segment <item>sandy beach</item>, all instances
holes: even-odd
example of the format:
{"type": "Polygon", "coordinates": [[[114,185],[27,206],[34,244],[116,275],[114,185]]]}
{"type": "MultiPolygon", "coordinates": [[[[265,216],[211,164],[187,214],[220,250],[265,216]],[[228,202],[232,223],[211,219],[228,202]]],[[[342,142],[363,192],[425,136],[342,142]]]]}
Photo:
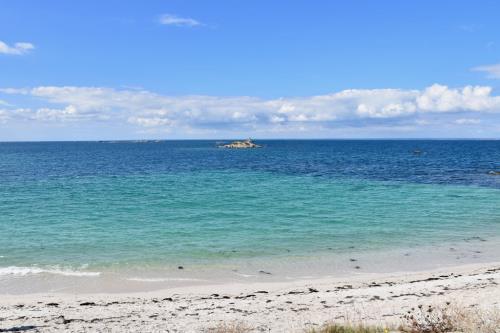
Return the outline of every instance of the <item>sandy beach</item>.
{"type": "Polygon", "coordinates": [[[287,282],[231,284],[183,287],[149,292],[110,294],[65,294],[61,293],[17,295],[0,295],[0,332],[23,331],[54,332],[58,331],[73,332],[135,332],[139,331],[158,332],[203,332],[222,324],[240,323],[256,332],[302,332],[309,328],[319,327],[327,322],[355,322],[390,327],[399,326],[406,311],[421,305],[444,306],[448,303],[461,308],[476,309],[490,313],[500,311],[500,262],[485,264],[474,264],[421,272],[381,274],[360,274],[350,278],[334,278],[287,282]]]}

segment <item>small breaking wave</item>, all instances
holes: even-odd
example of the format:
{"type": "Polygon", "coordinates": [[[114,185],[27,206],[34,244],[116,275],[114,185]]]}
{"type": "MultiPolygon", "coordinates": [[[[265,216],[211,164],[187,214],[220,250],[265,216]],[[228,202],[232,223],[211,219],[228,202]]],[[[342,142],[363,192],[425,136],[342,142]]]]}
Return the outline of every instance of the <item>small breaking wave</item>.
{"type": "Polygon", "coordinates": [[[257,275],[251,274],[246,274],[237,272],[233,272],[234,274],[244,278],[257,277],[257,275]]]}
{"type": "Polygon", "coordinates": [[[50,274],[67,276],[82,277],[96,277],[100,275],[100,272],[91,272],[77,271],[69,269],[61,269],[56,267],[52,268],[28,267],[8,266],[10,267],[0,267],[0,277],[5,276],[24,276],[40,274],[50,274]]]}
{"type": "Polygon", "coordinates": [[[201,279],[189,278],[145,278],[133,277],[131,278],[130,278],[125,279],[129,281],[142,282],[160,282],[179,281],[205,281],[201,279]]]}

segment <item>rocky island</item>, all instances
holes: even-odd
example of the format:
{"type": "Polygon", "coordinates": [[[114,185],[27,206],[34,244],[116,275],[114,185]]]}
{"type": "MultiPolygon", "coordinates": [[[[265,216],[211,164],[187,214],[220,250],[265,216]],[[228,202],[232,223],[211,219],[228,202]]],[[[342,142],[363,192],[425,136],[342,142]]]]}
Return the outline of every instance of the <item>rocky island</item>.
{"type": "Polygon", "coordinates": [[[228,144],[224,144],[219,146],[221,148],[241,149],[256,148],[260,148],[263,146],[255,144],[249,137],[249,139],[242,141],[234,141],[228,144]]]}

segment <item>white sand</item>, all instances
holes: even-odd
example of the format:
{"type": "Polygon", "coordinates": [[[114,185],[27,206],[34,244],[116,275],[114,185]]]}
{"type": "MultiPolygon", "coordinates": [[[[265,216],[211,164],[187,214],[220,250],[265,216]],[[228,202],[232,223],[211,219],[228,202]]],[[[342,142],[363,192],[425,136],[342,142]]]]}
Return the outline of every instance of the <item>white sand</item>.
{"type": "Polygon", "coordinates": [[[197,286],[177,288],[151,292],[120,294],[58,294],[0,295],[0,330],[11,330],[16,327],[30,331],[53,332],[57,331],[74,332],[202,332],[221,323],[242,322],[260,332],[303,332],[304,328],[318,326],[326,322],[350,320],[383,325],[400,323],[400,317],[409,309],[418,305],[443,305],[447,302],[464,307],[476,307],[489,310],[500,309],[500,262],[495,263],[466,265],[438,270],[415,273],[379,274],[359,274],[351,278],[323,279],[278,283],[258,283],[197,286]]]}

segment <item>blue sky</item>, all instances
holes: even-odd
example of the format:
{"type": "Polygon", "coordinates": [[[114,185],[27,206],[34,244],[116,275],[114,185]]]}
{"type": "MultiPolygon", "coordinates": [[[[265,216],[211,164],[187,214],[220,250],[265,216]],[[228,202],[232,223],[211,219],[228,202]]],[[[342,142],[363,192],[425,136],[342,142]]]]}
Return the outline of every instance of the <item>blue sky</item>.
{"type": "Polygon", "coordinates": [[[500,19],[500,3],[496,1],[137,1],[52,1],[0,0],[0,140],[63,140],[165,138],[223,138],[249,136],[260,138],[319,138],[500,137],[500,19]]]}

